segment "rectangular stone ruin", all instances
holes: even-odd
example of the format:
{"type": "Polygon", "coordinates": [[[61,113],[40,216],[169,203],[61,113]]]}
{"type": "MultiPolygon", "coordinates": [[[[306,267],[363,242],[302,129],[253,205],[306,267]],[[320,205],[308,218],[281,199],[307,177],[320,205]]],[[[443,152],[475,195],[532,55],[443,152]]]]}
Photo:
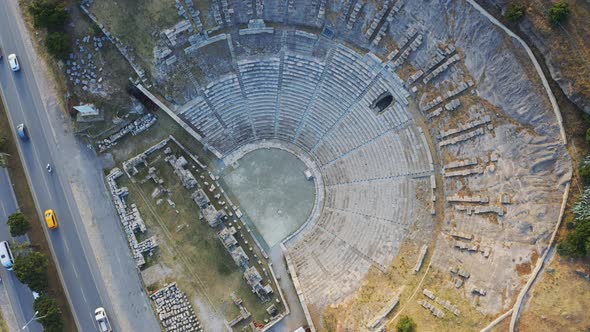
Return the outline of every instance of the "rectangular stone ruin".
{"type": "Polygon", "coordinates": [[[448,103],[447,102],[444,106],[444,109],[447,111],[453,111],[460,107],[461,103],[458,99],[453,99],[453,100],[448,103]]]}
{"type": "Polygon", "coordinates": [[[272,27],[267,27],[264,21],[265,20],[259,19],[251,19],[248,24],[248,28],[242,29],[239,30],[239,35],[249,35],[265,33],[273,34],[274,32],[274,28],[272,27]]]}
{"type": "Polygon", "coordinates": [[[459,205],[455,205],[455,210],[459,211],[463,211],[467,213],[467,215],[473,215],[486,214],[490,213],[495,214],[499,216],[503,216],[504,214],[504,210],[502,206],[473,206],[459,205]]]}
{"type": "Polygon", "coordinates": [[[133,203],[128,207],[125,199],[128,195],[128,188],[119,188],[115,180],[124,174],[119,168],[113,168],[106,177],[107,184],[111,193],[111,196],[131,250],[137,267],[142,267],[145,263],[144,255],[150,255],[158,245],[155,237],[151,237],[139,243],[135,234],[137,231],[142,233],[146,231],[146,226],[137,208],[133,203]]]}
{"type": "Polygon", "coordinates": [[[207,207],[210,203],[210,201],[208,197],[205,192],[201,189],[200,188],[191,194],[191,197],[198,207],[202,209],[207,207]]]}
{"type": "MultiPolygon", "coordinates": [[[[435,301],[437,304],[441,305],[447,310],[458,316],[460,315],[460,312],[457,306],[452,304],[450,301],[441,298],[436,296],[433,292],[427,289],[424,289],[422,294],[431,300],[435,301]]],[[[432,309],[430,308],[432,312],[436,315],[432,309]]],[[[431,304],[427,302],[427,303],[431,305],[431,304]]],[[[429,307],[424,307],[427,308],[429,307]]]]}
{"type": "Polygon", "coordinates": [[[446,139],[439,142],[439,147],[441,148],[449,145],[453,145],[462,142],[469,140],[473,138],[484,134],[485,132],[483,128],[478,128],[473,131],[470,131],[462,134],[453,138],[446,139]]]}
{"type": "Polygon", "coordinates": [[[212,205],[208,205],[205,209],[201,210],[204,218],[209,225],[210,227],[214,227],[218,226],[221,222],[227,218],[227,213],[223,210],[218,210],[212,205]]]}
{"type": "Polygon", "coordinates": [[[427,289],[423,289],[423,295],[424,295],[430,299],[433,300],[435,299],[435,296],[433,292],[427,289]]]}
{"type": "Polygon", "coordinates": [[[428,102],[421,108],[422,112],[426,112],[443,102],[443,98],[440,96],[439,96],[434,99],[428,102]]]}
{"type": "Polygon", "coordinates": [[[454,97],[463,92],[474,85],[474,81],[469,80],[465,82],[461,82],[458,87],[452,90],[445,93],[444,96],[446,99],[454,97]]]}
{"type": "Polygon", "coordinates": [[[172,154],[167,156],[163,159],[170,164],[173,168],[175,173],[180,179],[182,184],[186,189],[190,190],[198,186],[198,183],[191,171],[185,168],[188,164],[188,162],[183,156],[177,157],[172,154]]]}
{"type": "Polygon", "coordinates": [[[435,317],[439,318],[443,318],[444,316],[444,312],[436,307],[427,301],[423,300],[419,300],[418,303],[431,312],[435,317]]]}
{"type": "Polygon", "coordinates": [[[243,269],[247,269],[250,263],[249,262],[249,258],[242,247],[240,246],[235,246],[230,252],[230,254],[236,265],[242,268],[243,269]]]}
{"type": "Polygon", "coordinates": [[[488,203],[490,199],[486,196],[477,195],[469,196],[465,196],[456,194],[454,195],[450,195],[446,197],[447,202],[458,202],[479,203],[488,203]]]}
{"type": "Polygon", "coordinates": [[[367,328],[372,329],[373,329],[398,305],[400,300],[399,296],[395,296],[392,300],[387,303],[371,321],[367,324],[367,328]]]}
{"type": "Polygon", "coordinates": [[[269,296],[273,291],[270,285],[263,286],[262,281],[263,283],[263,278],[255,267],[252,266],[244,271],[243,277],[248,285],[251,287],[253,293],[257,294],[260,299],[265,302],[269,300],[269,296]]]}
{"type": "Polygon", "coordinates": [[[364,4],[364,2],[360,1],[358,1],[355,5],[349,17],[347,24],[347,29],[351,30],[356,22],[359,13],[364,4]]]}
{"type": "Polygon", "coordinates": [[[224,246],[228,251],[232,248],[237,245],[238,242],[234,236],[237,232],[235,228],[233,227],[223,227],[222,230],[217,233],[219,238],[224,246]]]}
{"type": "Polygon", "coordinates": [[[420,252],[418,256],[418,259],[414,268],[414,273],[416,273],[420,270],[427,253],[428,249],[428,246],[426,245],[422,245],[420,252]]]}
{"type": "Polygon", "coordinates": [[[123,169],[130,178],[138,173],[137,166],[141,164],[147,167],[147,159],[149,155],[158,150],[162,148],[168,143],[169,139],[164,139],[136,156],[129,159],[123,162],[122,165],[123,169]]]}
{"type": "Polygon", "coordinates": [[[485,296],[487,293],[484,289],[475,287],[475,288],[472,289],[472,293],[473,293],[477,294],[481,296],[485,296]]]}
{"type": "Polygon", "coordinates": [[[431,73],[424,77],[423,82],[425,85],[429,82],[444,71],[449,68],[449,66],[457,62],[461,59],[459,55],[460,54],[455,54],[444,62],[444,63],[431,72],[431,73]]]}
{"type": "Polygon", "coordinates": [[[118,140],[130,133],[134,136],[150,128],[157,120],[156,116],[151,113],[148,113],[143,116],[125,126],[121,129],[107,138],[101,140],[96,143],[98,148],[99,152],[103,152],[115,145],[116,145],[118,140]]]}
{"type": "Polygon", "coordinates": [[[471,241],[473,238],[473,234],[468,234],[460,232],[453,231],[450,235],[455,238],[471,241]]]}
{"type": "Polygon", "coordinates": [[[460,168],[464,167],[473,166],[478,164],[477,158],[473,157],[474,158],[470,158],[462,160],[450,162],[444,166],[443,165],[443,170],[448,170],[456,168],[460,168]]]}
{"type": "Polygon", "coordinates": [[[484,173],[484,171],[483,167],[476,167],[474,168],[470,168],[461,170],[451,171],[443,171],[444,175],[444,177],[448,178],[455,177],[461,177],[473,175],[479,175],[484,173]]]}
{"type": "Polygon", "coordinates": [[[447,130],[441,130],[439,136],[444,139],[445,138],[449,136],[464,132],[477,127],[482,126],[491,122],[491,118],[488,114],[479,119],[468,122],[464,124],[460,124],[455,128],[447,130]]]}

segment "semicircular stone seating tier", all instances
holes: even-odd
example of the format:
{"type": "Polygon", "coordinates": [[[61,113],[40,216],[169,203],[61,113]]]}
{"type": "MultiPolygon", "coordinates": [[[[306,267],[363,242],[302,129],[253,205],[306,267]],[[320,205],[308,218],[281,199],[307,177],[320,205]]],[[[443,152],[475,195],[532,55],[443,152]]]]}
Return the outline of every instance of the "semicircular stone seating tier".
{"type": "Polygon", "coordinates": [[[399,77],[383,62],[371,55],[362,55],[343,45],[338,44],[329,50],[324,59],[287,51],[277,56],[249,57],[237,60],[236,72],[224,75],[206,85],[202,95],[181,108],[179,115],[203,136],[204,142],[226,155],[244,145],[261,140],[272,139],[296,145],[315,160],[323,178],[325,198],[319,218],[306,224],[305,228],[286,243],[301,288],[308,302],[320,307],[337,301],[354,291],[372,266],[385,270],[396,256],[408,228],[416,218],[416,189],[423,182],[428,182],[433,171],[432,159],[422,130],[417,127],[408,108],[408,93],[399,77]],[[385,93],[393,96],[393,103],[383,111],[374,111],[370,106],[385,93]]]}

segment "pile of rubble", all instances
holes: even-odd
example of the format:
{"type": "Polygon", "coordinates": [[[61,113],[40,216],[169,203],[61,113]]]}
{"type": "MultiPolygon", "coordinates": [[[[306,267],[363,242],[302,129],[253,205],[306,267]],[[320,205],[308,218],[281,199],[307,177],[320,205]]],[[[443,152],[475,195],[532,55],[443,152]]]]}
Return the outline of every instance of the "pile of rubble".
{"type": "Polygon", "coordinates": [[[186,189],[190,190],[198,186],[198,183],[191,171],[185,168],[189,162],[182,156],[178,157],[173,154],[171,154],[165,157],[165,161],[169,163],[173,168],[175,173],[180,179],[182,184],[186,189]]]}
{"type": "Polygon", "coordinates": [[[107,40],[106,36],[98,37],[88,35],[81,40],[77,38],[75,42],[77,50],[77,53],[70,53],[66,62],[66,75],[71,82],[76,86],[81,86],[82,90],[94,93],[99,93],[103,91],[103,79],[101,76],[103,70],[102,66],[98,67],[95,63],[96,54],[92,52],[98,52],[103,46],[107,40]]]}
{"type": "Polygon", "coordinates": [[[165,331],[179,331],[195,331],[199,332],[204,330],[198,320],[187,296],[178,289],[176,283],[173,283],[161,289],[150,295],[150,298],[155,304],[158,317],[163,326],[165,331]]]}
{"type": "Polygon", "coordinates": [[[128,124],[117,132],[102,140],[97,142],[99,152],[103,152],[117,144],[117,141],[126,135],[130,133],[134,136],[150,128],[155,123],[157,119],[155,115],[151,113],[148,113],[140,118],[128,124]]]}

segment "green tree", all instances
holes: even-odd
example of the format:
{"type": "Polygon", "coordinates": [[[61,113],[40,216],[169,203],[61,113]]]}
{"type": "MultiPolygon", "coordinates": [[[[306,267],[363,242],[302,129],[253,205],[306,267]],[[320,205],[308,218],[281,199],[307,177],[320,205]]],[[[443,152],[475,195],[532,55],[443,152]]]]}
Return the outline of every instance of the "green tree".
{"type": "Polygon", "coordinates": [[[398,332],[412,332],[416,331],[416,325],[412,318],[408,316],[404,316],[402,317],[401,317],[396,327],[398,332]]]}
{"type": "Polygon", "coordinates": [[[9,227],[11,236],[15,237],[23,235],[29,231],[31,227],[30,223],[21,212],[11,214],[8,218],[7,223],[9,227]]]}
{"type": "Polygon", "coordinates": [[[46,256],[39,252],[32,251],[25,254],[19,255],[15,258],[14,267],[15,274],[18,280],[29,286],[30,289],[37,292],[43,292],[47,290],[48,286],[48,279],[47,274],[48,260],[46,256]]]}
{"type": "Polygon", "coordinates": [[[505,15],[505,16],[509,21],[516,22],[520,20],[524,15],[526,10],[525,6],[521,4],[516,2],[513,2],[508,5],[505,15]]]}
{"type": "Polygon", "coordinates": [[[0,136],[0,151],[4,151],[5,147],[6,149],[6,144],[7,140],[5,136],[0,136]]]}
{"type": "Polygon", "coordinates": [[[570,13],[569,5],[566,1],[562,0],[553,5],[549,10],[548,12],[550,21],[552,24],[556,24],[562,22],[566,20],[570,13]]]}
{"type": "Polygon", "coordinates": [[[566,237],[559,242],[557,248],[558,253],[563,256],[576,257],[586,257],[590,255],[590,220],[582,220],[577,222],[573,231],[569,233],[566,237]]]}
{"type": "Polygon", "coordinates": [[[35,311],[38,311],[38,317],[43,317],[38,319],[44,328],[44,331],[49,332],[58,332],[63,330],[63,326],[62,313],[55,299],[51,298],[45,294],[44,294],[35,299],[33,306],[35,311]]]}
{"type": "Polygon", "coordinates": [[[582,166],[581,168],[580,166],[579,173],[581,178],[584,183],[589,184],[590,184],[590,166],[582,166]]]}
{"type": "Polygon", "coordinates": [[[64,26],[67,22],[69,17],[66,8],[62,5],[55,1],[43,0],[34,0],[29,6],[29,11],[33,17],[33,22],[35,27],[39,27],[51,29],[58,29],[64,26]]]}
{"type": "Polygon", "coordinates": [[[50,54],[57,59],[63,59],[67,57],[70,52],[71,46],[71,41],[69,35],[61,32],[53,32],[48,35],[46,42],[46,46],[50,54]]]}

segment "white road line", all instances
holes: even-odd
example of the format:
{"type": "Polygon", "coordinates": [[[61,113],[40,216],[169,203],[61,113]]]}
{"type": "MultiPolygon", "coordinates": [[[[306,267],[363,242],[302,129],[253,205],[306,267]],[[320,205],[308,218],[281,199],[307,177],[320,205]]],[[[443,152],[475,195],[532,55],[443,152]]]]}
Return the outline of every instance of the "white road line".
{"type": "Polygon", "coordinates": [[[76,279],[79,279],[79,275],[77,270],[75,266],[75,264],[71,263],[73,264],[71,264],[74,271],[75,276],[76,274],[76,279]]]}
{"type": "Polygon", "coordinates": [[[84,302],[87,304],[88,304],[87,299],[85,295],[84,290],[83,288],[80,288],[84,302]]]}

